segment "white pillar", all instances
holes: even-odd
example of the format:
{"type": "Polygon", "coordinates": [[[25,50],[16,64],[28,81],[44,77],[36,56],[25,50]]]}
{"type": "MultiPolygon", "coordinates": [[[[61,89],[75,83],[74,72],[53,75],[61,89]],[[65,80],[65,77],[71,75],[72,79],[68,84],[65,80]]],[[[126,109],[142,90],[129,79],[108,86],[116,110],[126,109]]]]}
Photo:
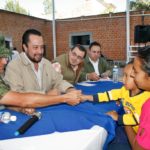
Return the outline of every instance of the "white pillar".
{"type": "Polygon", "coordinates": [[[52,0],[52,18],[53,16],[52,21],[52,31],[53,45],[53,56],[55,59],[56,55],[56,34],[55,21],[55,0],[52,0]]]}
{"type": "Polygon", "coordinates": [[[129,62],[129,55],[130,51],[129,53],[130,49],[130,0],[126,0],[126,62],[129,62]]]}

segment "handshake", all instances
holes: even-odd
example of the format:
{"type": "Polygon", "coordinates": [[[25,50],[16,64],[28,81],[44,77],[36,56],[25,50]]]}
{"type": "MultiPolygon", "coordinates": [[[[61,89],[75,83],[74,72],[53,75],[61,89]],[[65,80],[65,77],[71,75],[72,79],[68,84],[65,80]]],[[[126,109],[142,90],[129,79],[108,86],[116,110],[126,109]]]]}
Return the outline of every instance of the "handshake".
{"type": "Polygon", "coordinates": [[[65,103],[66,103],[70,105],[76,105],[80,103],[81,102],[88,101],[86,100],[91,101],[93,101],[93,96],[91,95],[86,95],[82,94],[81,90],[76,90],[74,89],[70,91],[63,95],[64,96],[65,96],[64,104],[65,103]]]}

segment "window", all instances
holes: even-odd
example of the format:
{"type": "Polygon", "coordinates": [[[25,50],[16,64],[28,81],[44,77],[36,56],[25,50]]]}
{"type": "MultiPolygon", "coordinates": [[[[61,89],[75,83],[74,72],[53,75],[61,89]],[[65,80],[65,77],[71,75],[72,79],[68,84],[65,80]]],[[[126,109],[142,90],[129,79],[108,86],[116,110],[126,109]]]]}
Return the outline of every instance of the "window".
{"type": "Polygon", "coordinates": [[[5,36],[5,43],[7,48],[9,49],[13,47],[12,44],[12,38],[7,36],[5,36]]]}
{"type": "Polygon", "coordinates": [[[80,33],[71,33],[69,39],[69,46],[71,47],[77,44],[80,44],[84,46],[89,46],[91,42],[92,37],[91,36],[92,34],[88,32],[84,32],[80,33]]]}
{"type": "Polygon", "coordinates": [[[5,41],[5,44],[8,49],[10,49],[10,41],[5,41]]]}

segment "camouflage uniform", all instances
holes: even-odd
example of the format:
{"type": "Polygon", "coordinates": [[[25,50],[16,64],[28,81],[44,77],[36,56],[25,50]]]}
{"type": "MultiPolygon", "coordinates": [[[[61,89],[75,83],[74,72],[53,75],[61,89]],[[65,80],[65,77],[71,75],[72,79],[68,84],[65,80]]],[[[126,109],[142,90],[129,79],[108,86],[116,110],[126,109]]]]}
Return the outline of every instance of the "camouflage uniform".
{"type": "Polygon", "coordinates": [[[9,85],[5,84],[5,83],[0,75],[0,100],[9,90],[10,92],[10,88],[9,85]]]}
{"type": "MultiPolygon", "coordinates": [[[[0,35],[0,60],[2,58],[6,58],[10,56],[12,53],[9,49],[6,48],[5,43],[5,39],[3,35],[0,35]]],[[[3,80],[1,74],[0,77],[0,100],[9,90],[10,92],[10,87],[6,84],[5,83],[3,80]]],[[[3,106],[0,105],[0,109],[2,109],[3,106]]]]}

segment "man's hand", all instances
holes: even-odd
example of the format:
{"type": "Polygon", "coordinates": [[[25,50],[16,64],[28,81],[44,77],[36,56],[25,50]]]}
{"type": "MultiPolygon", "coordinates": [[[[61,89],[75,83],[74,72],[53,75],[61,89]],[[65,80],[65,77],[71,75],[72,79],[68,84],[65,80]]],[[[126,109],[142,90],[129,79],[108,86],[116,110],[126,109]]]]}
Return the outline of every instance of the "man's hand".
{"type": "Polygon", "coordinates": [[[67,104],[72,105],[76,105],[80,103],[80,101],[81,91],[79,90],[74,90],[69,92],[65,94],[64,95],[66,100],[65,101],[67,104]]]}
{"type": "Polygon", "coordinates": [[[111,72],[112,71],[108,70],[107,71],[101,74],[101,77],[106,79],[109,78],[110,74],[111,76],[111,72]]]}
{"type": "Polygon", "coordinates": [[[61,73],[62,73],[61,67],[60,63],[56,62],[54,63],[52,63],[52,65],[56,72],[61,73]]]}
{"type": "Polygon", "coordinates": [[[87,77],[88,80],[97,81],[100,79],[99,75],[98,75],[94,72],[90,73],[89,74],[88,72],[87,77]]]}
{"type": "Polygon", "coordinates": [[[22,108],[21,112],[26,114],[31,115],[35,112],[35,109],[33,108],[22,108]]]}
{"type": "Polygon", "coordinates": [[[32,115],[35,111],[35,109],[33,108],[29,108],[17,107],[13,106],[15,107],[10,106],[6,108],[19,112],[24,113],[30,115],[32,115]]]}

